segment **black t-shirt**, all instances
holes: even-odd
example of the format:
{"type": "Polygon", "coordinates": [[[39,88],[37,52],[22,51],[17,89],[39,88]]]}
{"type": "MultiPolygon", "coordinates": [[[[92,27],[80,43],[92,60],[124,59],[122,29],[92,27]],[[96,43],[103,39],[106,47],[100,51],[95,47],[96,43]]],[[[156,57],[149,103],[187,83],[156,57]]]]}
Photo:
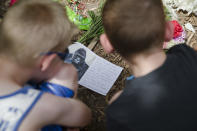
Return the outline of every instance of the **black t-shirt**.
{"type": "Polygon", "coordinates": [[[126,82],[126,86],[123,92],[120,97],[107,108],[107,123],[108,131],[197,131],[197,54],[194,50],[187,46],[183,44],[174,47],[170,49],[167,53],[167,58],[163,65],[157,69],[150,73],[142,77],[136,78],[132,80],[126,82]]]}

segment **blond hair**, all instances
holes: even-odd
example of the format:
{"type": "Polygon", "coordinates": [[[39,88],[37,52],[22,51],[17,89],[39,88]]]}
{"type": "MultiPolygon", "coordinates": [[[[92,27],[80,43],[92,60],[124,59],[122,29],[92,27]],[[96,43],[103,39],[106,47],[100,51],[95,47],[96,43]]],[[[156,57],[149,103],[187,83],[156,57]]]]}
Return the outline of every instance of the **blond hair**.
{"type": "Polygon", "coordinates": [[[0,55],[5,56],[11,58],[21,64],[32,64],[38,58],[41,53],[61,49],[65,49],[68,45],[72,36],[73,32],[73,25],[69,21],[66,15],[64,8],[59,4],[50,0],[21,0],[9,9],[2,22],[0,28],[0,55]]]}

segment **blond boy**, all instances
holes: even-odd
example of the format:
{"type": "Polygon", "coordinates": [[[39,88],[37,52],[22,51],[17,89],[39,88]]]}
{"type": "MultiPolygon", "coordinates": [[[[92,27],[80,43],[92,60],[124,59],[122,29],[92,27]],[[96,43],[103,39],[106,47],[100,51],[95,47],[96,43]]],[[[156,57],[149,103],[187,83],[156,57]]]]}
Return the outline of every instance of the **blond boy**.
{"type": "Polygon", "coordinates": [[[48,52],[53,51],[63,51],[69,44],[74,28],[65,15],[65,11],[60,5],[49,0],[21,0],[10,8],[1,23],[0,30],[0,109],[0,130],[11,131],[15,130],[24,131],[33,131],[42,129],[45,126],[53,124],[69,127],[82,127],[88,124],[91,116],[89,108],[81,102],[75,99],[68,98],[68,99],[63,98],[36,90],[26,86],[25,85],[30,79],[39,82],[45,80],[61,86],[65,86],[73,91],[77,91],[77,74],[75,68],[69,64],[65,64],[58,58],[56,54],[44,55],[48,52]]]}

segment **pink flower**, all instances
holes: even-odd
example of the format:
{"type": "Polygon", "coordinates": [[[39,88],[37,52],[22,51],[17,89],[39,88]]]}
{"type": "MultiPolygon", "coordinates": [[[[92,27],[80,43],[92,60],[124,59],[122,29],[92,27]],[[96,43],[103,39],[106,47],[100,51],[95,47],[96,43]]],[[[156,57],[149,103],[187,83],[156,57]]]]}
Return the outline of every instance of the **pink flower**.
{"type": "Polygon", "coordinates": [[[174,27],[174,33],[173,38],[176,38],[182,35],[183,29],[181,25],[175,20],[172,20],[174,21],[170,21],[173,23],[174,27]]]}
{"type": "Polygon", "coordinates": [[[18,0],[11,0],[10,5],[11,6],[18,0]]]}

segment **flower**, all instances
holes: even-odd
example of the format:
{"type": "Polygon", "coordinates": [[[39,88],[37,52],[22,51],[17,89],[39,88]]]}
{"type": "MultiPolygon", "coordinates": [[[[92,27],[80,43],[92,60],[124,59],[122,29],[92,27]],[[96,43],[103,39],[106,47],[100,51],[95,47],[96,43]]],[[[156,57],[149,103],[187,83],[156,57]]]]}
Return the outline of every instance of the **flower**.
{"type": "Polygon", "coordinates": [[[175,20],[171,21],[171,22],[174,26],[174,33],[173,38],[176,38],[182,35],[183,29],[181,25],[175,20]]]}
{"type": "Polygon", "coordinates": [[[11,0],[10,5],[11,6],[18,0],[11,0]]]}

